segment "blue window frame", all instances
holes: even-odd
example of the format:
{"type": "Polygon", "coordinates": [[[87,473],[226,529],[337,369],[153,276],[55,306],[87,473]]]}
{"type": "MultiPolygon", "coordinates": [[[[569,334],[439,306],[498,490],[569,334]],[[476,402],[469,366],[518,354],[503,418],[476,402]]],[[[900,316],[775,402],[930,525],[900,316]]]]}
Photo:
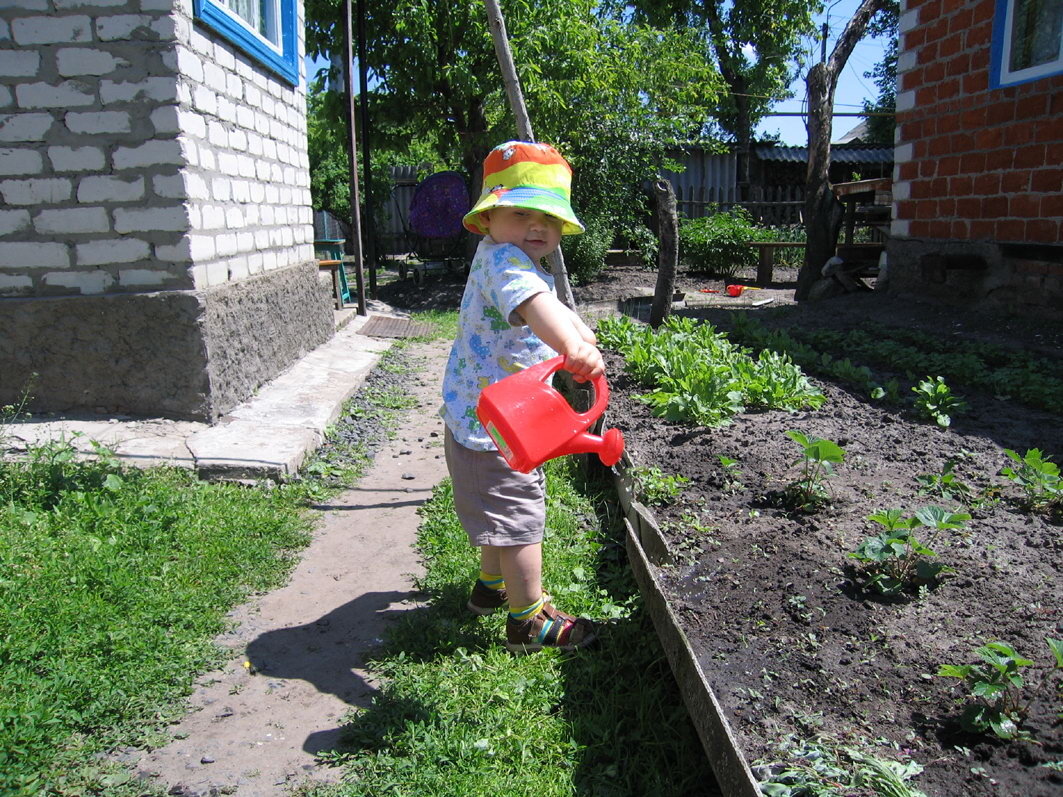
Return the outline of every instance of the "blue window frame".
{"type": "Polygon", "coordinates": [[[195,18],[218,33],[235,46],[292,85],[299,85],[296,27],[296,0],[194,0],[193,7],[195,18]]]}
{"type": "Polygon", "coordinates": [[[1000,87],[1036,80],[1050,75],[1063,74],[1063,0],[997,0],[993,28],[992,55],[990,65],[990,79],[992,87],[1000,87]]]}

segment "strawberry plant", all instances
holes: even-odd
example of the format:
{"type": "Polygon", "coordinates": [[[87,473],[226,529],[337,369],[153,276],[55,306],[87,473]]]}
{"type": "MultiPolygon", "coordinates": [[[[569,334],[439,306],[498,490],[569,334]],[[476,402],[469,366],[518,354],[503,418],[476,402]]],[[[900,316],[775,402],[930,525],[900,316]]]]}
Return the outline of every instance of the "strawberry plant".
{"type": "Polygon", "coordinates": [[[933,420],[941,427],[949,427],[952,415],[961,413],[966,407],[965,402],[959,397],[953,394],[941,375],[935,378],[929,377],[911,389],[916,393],[915,406],[927,418],[933,420]]]}
{"type": "Polygon", "coordinates": [[[796,442],[802,448],[802,456],[793,464],[801,464],[802,468],[800,478],[789,484],[784,493],[788,506],[801,511],[813,511],[830,499],[825,480],[834,475],[833,465],[844,461],[844,450],[834,442],[820,438],[810,438],[798,430],[787,430],[786,435],[796,442]]]}
{"type": "MultiPolygon", "coordinates": [[[[1026,684],[1021,670],[1035,663],[1021,656],[1007,643],[996,641],[977,648],[975,652],[988,667],[977,664],[955,665],[947,664],[940,667],[937,676],[958,678],[966,685],[975,701],[968,704],[960,718],[961,727],[972,733],[991,732],[1001,740],[1030,739],[1029,735],[1019,727],[1028,705],[1021,700],[1020,692],[1026,684]]],[[[1063,668],[1063,640],[1045,638],[1055,658],[1055,669],[1063,668]]]]}
{"type": "Polygon", "coordinates": [[[1005,466],[999,473],[1019,486],[1025,493],[1028,504],[1034,508],[1046,508],[1063,500],[1063,483],[1060,478],[1058,466],[1042,453],[1040,449],[1030,449],[1021,457],[1013,450],[1005,448],[1005,453],[1015,466],[1005,466]]]}
{"type": "Polygon", "coordinates": [[[866,538],[849,556],[860,561],[866,587],[871,587],[888,596],[896,595],[913,586],[925,586],[933,583],[941,573],[951,570],[947,565],[927,560],[938,555],[930,547],[942,531],[959,529],[971,518],[969,514],[952,512],[936,506],[927,506],[906,517],[901,509],[892,509],[870,515],[868,519],[883,526],[884,530],[877,535],[866,538]],[[922,527],[930,529],[930,536],[926,545],[915,536],[915,530],[922,527]]]}

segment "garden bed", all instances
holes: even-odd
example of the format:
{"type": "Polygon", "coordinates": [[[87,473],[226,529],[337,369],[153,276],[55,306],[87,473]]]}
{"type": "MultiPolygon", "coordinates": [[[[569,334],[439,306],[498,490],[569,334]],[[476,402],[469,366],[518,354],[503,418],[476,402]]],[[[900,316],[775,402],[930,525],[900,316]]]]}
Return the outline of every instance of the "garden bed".
{"type": "MultiPolygon", "coordinates": [[[[853,762],[844,749],[860,749],[882,760],[917,763],[923,769],[909,784],[929,795],[1057,795],[1063,785],[1060,674],[1046,637],[1061,638],[1063,549],[1058,512],[1030,508],[1021,489],[998,473],[1010,463],[1004,450],[1040,449],[1058,462],[1063,450],[1063,426],[1051,400],[1034,407],[950,382],[968,404],[947,429],[919,417],[912,407],[910,385],[934,373],[906,373],[875,364],[871,376],[881,384],[896,378],[901,405],[871,399],[856,383],[812,376],[827,400],[818,410],[742,412],[727,426],[713,428],[663,420],[634,397],[649,390],[624,373],[621,357],[608,355],[612,395],[607,424],[622,429],[635,471],[660,470],[644,483],[679,475],[690,480],[653,510],[672,562],[653,567],[653,575],[745,758],[758,776],[796,784],[814,768],[829,782],[830,755],[853,762]],[[934,582],[887,596],[869,585],[850,552],[884,528],[867,518],[886,509],[902,509],[906,518],[931,505],[970,515],[960,529],[943,532],[932,546],[939,556],[925,559],[949,566],[934,582]],[[960,680],[937,675],[942,666],[977,663],[976,647],[1000,640],[1034,663],[1024,669],[1022,730],[1031,739],[1007,741],[962,729],[958,719],[970,699],[960,680]],[[845,451],[827,485],[828,500],[815,509],[799,510],[785,500],[787,486],[799,478],[801,447],[786,433],[791,430],[832,441],[845,451]]],[[[928,334],[946,352],[957,340],[1033,352],[1059,371],[1060,328],[868,294],[819,304],[753,311],[764,327],[806,331],[822,327],[848,331],[872,324],[928,334]]],[[[698,311],[724,330],[735,318],[725,308],[698,311]]]]}

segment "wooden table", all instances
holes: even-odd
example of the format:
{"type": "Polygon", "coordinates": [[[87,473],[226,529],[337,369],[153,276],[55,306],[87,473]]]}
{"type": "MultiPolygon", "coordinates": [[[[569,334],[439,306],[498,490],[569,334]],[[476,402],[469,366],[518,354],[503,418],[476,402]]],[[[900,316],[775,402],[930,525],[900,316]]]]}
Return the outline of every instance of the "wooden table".
{"type": "Polygon", "coordinates": [[[344,287],[340,272],[343,267],[343,261],[334,259],[318,260],[319,270],[330,270],[336,309],[340,310],[344,309],[345,304],[344,297],[344,287]]]}

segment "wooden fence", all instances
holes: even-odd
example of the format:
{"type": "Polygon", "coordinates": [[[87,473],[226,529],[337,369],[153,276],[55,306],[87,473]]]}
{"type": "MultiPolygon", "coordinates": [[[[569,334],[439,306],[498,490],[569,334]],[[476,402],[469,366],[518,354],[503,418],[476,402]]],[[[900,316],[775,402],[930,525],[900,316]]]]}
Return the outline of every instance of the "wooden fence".
{"type": "Polygon", "coordinates": [[[755,189],[758,196],[755,200],[738,201],[736,188],[730,187],[679,186],[676,191],[677,207],[680,213],[687,218],[698,218],[710,215],[716,210],[727,210],[735,206],[745,207],[758,223],[771,226],[801,224],[804,199],[804,188],[800,186],[772,186],[755,189]]]}

